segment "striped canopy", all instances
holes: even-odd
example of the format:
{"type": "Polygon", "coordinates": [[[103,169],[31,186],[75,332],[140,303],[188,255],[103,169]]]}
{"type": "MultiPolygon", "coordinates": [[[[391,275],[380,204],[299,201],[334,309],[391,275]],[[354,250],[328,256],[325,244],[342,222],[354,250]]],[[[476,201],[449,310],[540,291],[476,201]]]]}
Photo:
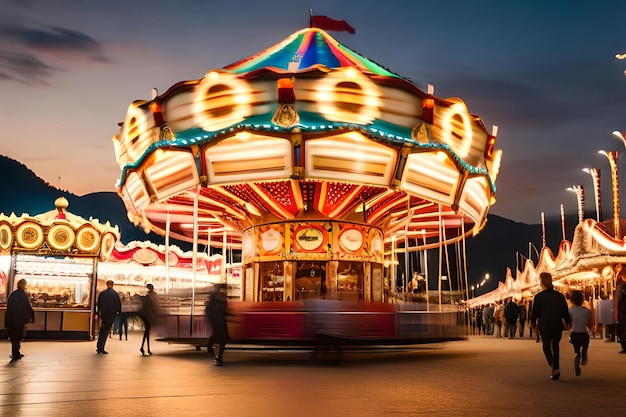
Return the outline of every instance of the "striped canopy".
{"type": "Polygon", "coordinates": [[[334,69],[342,67],[356,67],[364,72],[388,77],[403,78],[342,45],[324,31],[318,28],[307,28],[296,32],[281,42],[262,51],[250,57],[224,67],[224,69],[232,71],[239,75],[263,69],[272,69],[278,72],[300,72],[324,67],[334,69]]]}

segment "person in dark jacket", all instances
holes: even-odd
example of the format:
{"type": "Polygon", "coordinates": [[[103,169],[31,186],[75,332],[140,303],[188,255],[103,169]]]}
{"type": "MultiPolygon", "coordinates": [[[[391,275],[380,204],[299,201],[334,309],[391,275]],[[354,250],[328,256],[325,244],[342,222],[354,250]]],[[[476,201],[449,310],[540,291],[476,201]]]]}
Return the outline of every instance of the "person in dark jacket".
{"type": "Polygon", "coordinates": [[[206,311],[208,322],[211,326],[208,344],[209,350],[213,351],[215,356],[214,361],[214,366],[223,366],[223,354],[225,349],[225,345],[229,338],[229,336],[226,319],[227,311],[227,299],[226,286],[223,284],[216,284],[213,288],[209,296],[206,311]],[[214,344],[218,345],[217,353],[213,349],[214,344]]]}
{"type": "Polygon", "coordinates": [[[616,282],[616,287],[614,299],[614,315],[616,326],[616,330],[617,338],[620,343],[622,349],[621,349],[620,353],[626,353],[626,284],[621,276],[619,276],[616,282]]]}
{"type": "Polygon", "coordinates": [[[570,325],[570,319],[567,302],[563,295],[554,289],[552,282],[552,277],[550,273],[542,272],[540,275],[540,283],[543,291],[535,295],[531,315],[531,322],[533,327],[537,328],[543,343],[543,352],[548,363],[552,369],[552,373],[549,379],[558,380],[560,376],[559,363],[559,344],[561,339],[564,325],[570,325]]]}
{"type": "Polygon", "coordinates": [[[20,352],[21,342],[25,337],[26,329],[26,324],[30,322],[34,322],[35,318],[34,311],[31,305],[29,297],[26,291],[27,281],[24,279],[20,279],[17,284],[17,289],[10,294],[7,301],[7,305],[5,315],[5,323],[12,348],[11,360],[17,360],[21,359],[25,356],[20,352]]]}
{"type": "Polygon", "coordinates": [[[148,293],[144,296],[142,298],[141,317],[144,323],[144,332],[140,352],[145,355],[144,345],[147,341],[147,349],[148,355],[152,355],[150,348],[150,330],[152,326],[156,324],[158,313],[158,299],[153,284],[147,284],[148,293]]]}
{"type": "Polygon", "coordinates": [[[524,331],[526,322],[528,318],[527,315],[527,309],[526,304],[524,300],[521,300],[519,304],[518,303],[519,311],[519,335],[522,339],[524,336],[524,331]]]}
{"type": "Polygon", "coordinates": [[[491,304],[487,306],[486,306],[483,311],[483,317],[485,333],[487,335],[493,335],[494,327],[494,306],[495,305],[491,304]]]}
{"type": "Polygon", "coordinates": [[[111,279],[106,284],[108,288],[99,294],[97,302],[97,313],[101,321],[101,326],[99,331],[96,352],[99,354],[109,354],[105,350],[105,345],[111,328],[117,315],[121,313],[121,302],[118,293],[113,289],[114,283],[111,279]]]}
{"type": "Polygon", "coordinates": [[[516,302],[511,297],[506,304],[504,308],[505,324],[505,336],[508,335],[509,339],[514,339],[517,328],[517,323],[519,315],[519,308],[516,302]]]}

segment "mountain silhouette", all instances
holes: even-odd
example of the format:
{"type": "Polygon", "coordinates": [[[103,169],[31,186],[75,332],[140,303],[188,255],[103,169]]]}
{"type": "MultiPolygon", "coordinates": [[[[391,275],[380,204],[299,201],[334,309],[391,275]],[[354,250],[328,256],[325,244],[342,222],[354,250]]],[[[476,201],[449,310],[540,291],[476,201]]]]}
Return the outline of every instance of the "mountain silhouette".
{"type": "MultiPolygon", "coordinates": [[[[35,216],[55,209],[54,201],[61,196],[65,197],[69,202],[68,211],[85,219],[96,218],[102,223],[109,221],[112,226],[118,225],[121,234],[120,241],[126,244],[131,241],[137,240],[142,241],[149,240],[160,245],[164,242],[164,238],[154,233],[147,234],[141,229],[133,225],[128,219],[122,199],[115,192],[96,192],[81,196],[56,188],[39,177],[27,167],[21,163],[8,157],[0,155],[0,170],[3,180],[0,184],[0,212],[8,216],[12,213],[18,216],[25,214],[35,216]]],[[[173,241],[171,243],[184,248],[189,245],[183,242],[173,241]]]]}
{"type": "MultiPolygon", "coordinates": [[[[20,215],[26,213],[34,216],[54,209],[54,201],[63,195],[69,202],[68,211],[86,219],[94,218],[103,223],[107,221],[119,227],[122,243],[149,240],[158,244],[164,244],[164,238],[152,232],[147,234],[129,221],[122,199],[115,192],[96,192],[81,196],[56,188],[39,177],[25,165],[11,158],[0,155],[0,170],[4,181],[0,182],[0,213],[20,215]]],[[[520,223],[495,215],[488,215],[486,226],[478,236],[466,240],[467,275],[469,286],[480,283],[488,273],[491,279],[475,295],[482,294],[496,288],[498,281],[504,281],[507,266],[515,273],[515,267],[522,268],[526,258],[530,257],[537,263],[537,252],[542,246],[542,229],[540,224],[531,225],[520,223]]],[[[449,263],[442,264],[442,275],[449,276],[453,289],[457,288],[457,276],[464,276],[465,264],[463,260],[462,242],[448,247],[448,255],[449,263]]],[[[546,219],[547,245],[555,255],[562,236],[560,218],[546,219]]],[[[432,249],[428,252],[429,262],[429,288],[435,288],[437,284],[437,276],[438,250],[432,249]]],[[[571,225],[566,237],[571,240],[575,225],[578,221],[576,215],[568,215],[566,219],[566,225],[571,225]]],[[[184,250],[191,250],[191,243],[171,239],[171,244],[179,247],[184,250]]],[[[403,259],[399,259],[397,277],[401,277],[405,268],[403,259]]],[[[412,269],[418,269],[418,255],[414,254],[410,264],[412,269]]]]}

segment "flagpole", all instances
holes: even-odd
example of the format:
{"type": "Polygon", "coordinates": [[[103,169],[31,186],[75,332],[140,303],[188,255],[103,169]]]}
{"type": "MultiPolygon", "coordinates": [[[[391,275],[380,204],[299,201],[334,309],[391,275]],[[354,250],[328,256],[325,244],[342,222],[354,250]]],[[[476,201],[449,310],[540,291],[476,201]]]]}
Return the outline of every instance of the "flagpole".
{"type": "Polygon", "coordinates": [[[313,8],[309,9],[309,28],[313,27],[312,26],[312,9],[313,8]]]}

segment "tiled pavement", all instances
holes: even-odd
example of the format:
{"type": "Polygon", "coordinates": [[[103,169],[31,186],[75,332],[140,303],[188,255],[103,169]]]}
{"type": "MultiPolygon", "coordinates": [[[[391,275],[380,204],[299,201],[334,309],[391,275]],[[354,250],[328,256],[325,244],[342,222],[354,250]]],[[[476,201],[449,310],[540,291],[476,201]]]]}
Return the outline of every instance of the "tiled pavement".
{"type": "Polygon", "coordinates": [[[110,355],[96,355],[94,342],[27,341],[22,346],[23,360],[11,362],[9,358],[10,348],[8,341],[0,341],[0,352],[4,352],[6,360],[0,371],[0,415],[7,416],[292,416],[300,417],[355,416],[361,417],[392,416],[607,416],[624,415],[626,387],[626,354],[619,354],[619,345],[592,338],[588,365],[583,367],[581,377],[574,374],[572,349],[565,334],[562,342],[561,381],[548,380],[549,369],[543,358],[540,345],[528,338],[511,340],[474,335],[466,341],[378,351],[363,350],[346,352],[341,365],[310,363],[308,352],[272,349],[254,350],[239,348],[227,349],[224,368],[213,367],[206,350],[198,351],[192,346],[152,342],[153,356],[142,357],[139,351],[142,333],[131,333],[128,340],[109,339],[106,348],[110,355]]]}

